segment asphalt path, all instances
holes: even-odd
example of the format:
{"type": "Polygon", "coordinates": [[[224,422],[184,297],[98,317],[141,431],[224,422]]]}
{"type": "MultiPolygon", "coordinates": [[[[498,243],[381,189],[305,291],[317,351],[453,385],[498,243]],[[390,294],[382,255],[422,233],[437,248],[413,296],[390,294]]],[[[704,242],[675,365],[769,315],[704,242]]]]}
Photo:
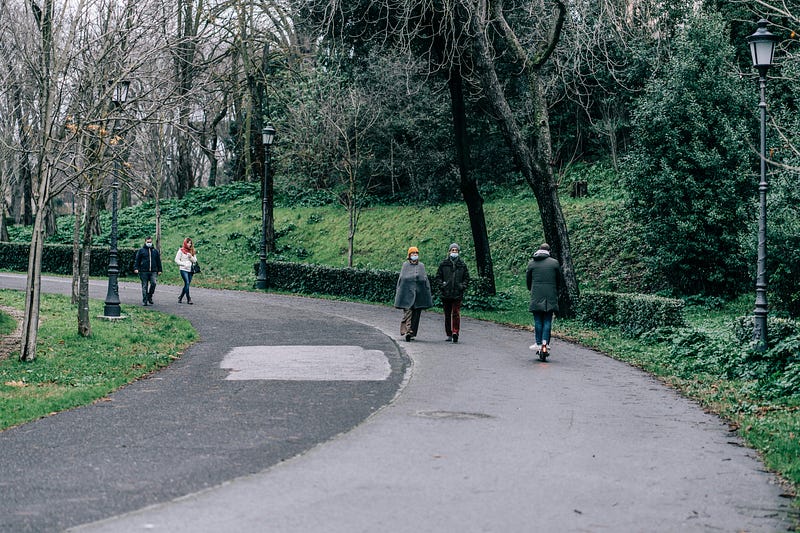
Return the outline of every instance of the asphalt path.
{"type": "MultiPolygon", "coordinates": [[[[219,532],[498,531],[786,531],[793,525],[792,510],[778,482],[724,422],[644,373],[591,350],[556,340],[549,363],[538,362],[528,348],[531,332],[465,319],[459,344],[445,343],[440,314],[424,312],[418,338],[408,343],[398,339],[401,312],[388,307],[247,292],[192,289],[195,306],[177,304],[178,288],[159,286],[153,309],[188,317],[202,338],[166,370],[122,389],[106,400],[0,433],[0,531],[139,532],[219,532]]],[[[123,309],[140,301],[139,284],[121,283],[123,309]]],[[[68,292],[68,279],[46,279],[46,292],[68,292]]],[[[25,277],[0,274],[0,288],[20,288],[25,277]]],[[[105,298],[105,284],[92,282],[92,297],[105,298]]]]}

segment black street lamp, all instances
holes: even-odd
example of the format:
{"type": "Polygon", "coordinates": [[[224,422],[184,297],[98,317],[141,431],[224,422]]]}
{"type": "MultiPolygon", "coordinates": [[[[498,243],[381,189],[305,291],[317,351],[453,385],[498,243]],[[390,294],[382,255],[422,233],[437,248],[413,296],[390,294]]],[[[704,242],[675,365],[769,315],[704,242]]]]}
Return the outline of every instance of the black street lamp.
{"type": "Polygon", "coordinates": [[[760,205],[758,225],[758,246],[756,292],[753,338],[759,350],[765,350],[767,346],[767,317],[768,313],[767,298],[766,247],[766,210],[767,206],[766,149],[766,111],[765,92],[767,71],[772,65],[775,46],[779,38],[767,30],[768,20],[760,19],[756,32],[747,38],[751,51],[753,66],[757,68],[759,75],[760,100],[759,104],[760,114],[760,172],[759,193],[760,205]]]}
{"type": "Polygon", "coordinates": [[[268,187],[270,167],[270,146],[274,140],[275,130],[270,123],[262,129],[262,141],[265,151],[264,175],[262,181],[261,195],[262,197],[262,221],[260,249],[260,260],[258,273],[254,288],[261,289],[266,289],[268,284],[267,281],[266,251],[267,231],[268,205],[269,192],[268,187]]]}
{"type": "MultiPolygon", "coordinates": [[[[104,304],[104,318],[121,318],[121,313],[118,285],[119,268],[118,263],[117,236],[117,207],[119,164],[118,154],[115,153],[112,188],[112,217],[108,272],[108,286],[106,298],[104,304]]],[[[126,80],[121,80],[114,83],[112,90],[112,102],[115,110],[119,110],[127,99],[130,82],[126,80]]],[[[116,118],[115,125],[112,131],[112,135],[116,129],[116,118]]]]}

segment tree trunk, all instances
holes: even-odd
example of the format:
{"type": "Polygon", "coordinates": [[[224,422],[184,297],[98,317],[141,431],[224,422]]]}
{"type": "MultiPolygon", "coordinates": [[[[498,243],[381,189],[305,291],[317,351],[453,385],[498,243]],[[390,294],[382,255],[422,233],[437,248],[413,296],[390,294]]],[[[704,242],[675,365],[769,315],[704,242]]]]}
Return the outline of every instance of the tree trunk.
{"type": "Polygon", "coordinates": [[[534,131],[536,135],[534,141],[536,148],[535,154],[528,153],[534,157],[534,164],[530,166],[535,172],[527,180],[533,190],[539,205],[545,239],[551,246],[555,257],[560,261],[565,280],[565,286],[559,295],[561,314],[565,316],[572,316],[572,307],[579,295],[578,284],[571,255],[571,250],[566,222],[560,204],[558,193],[558,186],[553,172],[552,151],[547,103],[542,93],[543,81],[539,79],[538,70],[531,75],[530,88],[535,109],[537,113],[534,131]]]}
{"type": "Polygon", "coordinates": [[[179,124],[177,146],[178,156],[176,177],[177,181],[176,195],[181,199],[194,186],[193,169],[189,148],[191,127],[190,122],[189,95],[192,89],[194,79],[197,27],[200,10],[195,10],[194,0],[179,0],[177,10],[178,19],[177,23],[178,43],[173,51],[175,65],[177,92],[179,99],[179,124]]]}
{"type": "Polygon", "coordinates": [[[218,163],[216,157],[216,153],[218,145],[218,136],[215,130],[211,135],[211,141],[210,148],[206,151],[209,163],[210,170],[209,171],[208,186],[212,187],[216,186],[218,167],[218,163]]]}
{"type": "Polygon", "coordinates": [[[78,334],[83,337],[87,337],[91,336],[91,324],[89,312],[89,280],[92,240],[92,234],[91,227],[94,220],[97,216],[96,202],[90,199],[87,203],[86,219],[81,246],[82,250],[79,273],[78,304],[78,334]]]}
{"type": "Polygon", "coordinates": [[[20,360],[27,362],[34,361],[36,357],[36,346],[38,338],[38,327],[41,290],[41,264],[44,238],[43,217],[36,217],[35,219],[30,248],[25,297],[25,310],[21,338],[20,360]]]}
{"type": "Polygon", "coordinates": [[[475,253],[475,259],[482,290],[491,295],[497,294],[488,235],[483,207],[484,201],[479,191],[476,180],[469,174],[470,159],[463,88],[463,78],[458,67],[451,69],[448,83],[450,92],[456,154],[461,180],[460,185],[462,194],[468,210],[475,253]]]}
{"type": "Polygon", "coordinates": [[[532,144],[537,151],[534,155],[516,122],[497,75],[490,51],[485,24],[473,19],[476,26],[473,30],[474,59],[481,85],[514,157],[515,162],[533,191],[539,208],[545,240],[551,245],[554,256],[560,261],[565,279],[565,287],[559,294],[561,315],[572,316],[573,302],[578,296],[579,290],[571,256],[568,234],[559,199],[551,164],[551,149],[547,107],[541,89],[538,71],[529,74],[532,106],[535,117],[531,130],[532,144]]]}
{"type": "Polygon", "coordinates": [[[82,337],[88,337],[92,334],[89,307],[89,273],[91,254],[91,238],[90,236],[88,246],[84,244],[80,268],[79,286],[78,295],[78,334],[82,337]]]}
{"type": "Polygon", "coordinates": [[[26,226],[33,224],[32,200],[32,183],[33,177],[30,163],[28,155],[31,150],[30,125],[23,116],[22,111],[23,107],[22,102],[22,92],[19,84],[14,83],[11,93],[14,104],[13,109],[14,117],[18,130],[20,148],[21,150],[17,160],[18,168],[18,179],[21,184],[22,190],[22,204],[16,222],[19,222],[20,215],[22,223],[26,226]]]}
{"type": "Polygon", "coordinates": [[[160,199],[160,195],[156,193],[155,202],[155,229],[156,227],[155,244],[156,248],[161,252],[161,218],[160,199]]]}
{"type": "MultiPolygon", "coordinates": [[[[41,284],[41,270],[47,205],[49,205],[53,171],[48,160],[44,156],[49,139],[46,127],[41,127],[42,141],[38,159],[35,202],[36,206],[29,256],[25,298],[25,311],[21,339],[20,360],[28,362],[35,360],[40,310],[41,284]]],[[[41,53],[39,59],[39,73],[43,81],[39,89],[39,96],[42,113],[40,117],[40,125],[49,125],[54,113],[51,88],[51,69],[53,42],[52,26],[53,18],[53,0],[46,0],[38,21],[41,33],[41,53]]],[[[30,173],[29,179],[25,180],[26,194],[26,209],[32,205],[34,181],[26,154],[23,153],[23,168],[30,173]]],[[[18,127],[25,128],[21,121],[18,127]]]]}
{"type": "Polygon", "coordinates": [[[81,260],[81,248],[80,244],[81,226],[81,222],[86,211],[85,206],[86,199],[84,195],[78,203],[78,206],[74,213],[73,244],[72,278],[71,291],[71,304],[76,305],[79,300],[79,279],[81,260]]]}
{"type": "Polygon", "coordinates": [[[7,210],[6,205],[5,198],[0,198],[0,241],[5,242],[9,242],[9,237],[6,220],[7,210]]]}

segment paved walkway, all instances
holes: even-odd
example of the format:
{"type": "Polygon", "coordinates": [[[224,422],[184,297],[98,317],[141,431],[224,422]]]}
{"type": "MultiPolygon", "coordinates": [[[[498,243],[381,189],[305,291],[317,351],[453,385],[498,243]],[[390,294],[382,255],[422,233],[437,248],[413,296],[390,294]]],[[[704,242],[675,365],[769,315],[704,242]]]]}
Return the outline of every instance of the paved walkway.
{"type": "MultiPolygon", "coordinates": [[[[177,288],[159,287],[155,309],[188,317],[203,339],[168,369],[119,391],[106,401],[0,433],[0,530],[102,532],[350,532],[682,531],[782,531],[791,527],[790,502],[756,456],[718,419],[642,372],[587,349],[556,341],[550,363],[539,363],[528,349],[531,333],[467,319],[458,345],[443,342],[440,314],[424,313],[418,339],[410,343],[397,340],[401,312],[385,307],[264,294],[193,289],[194,306],[177,305],[177,288]]],[[[138,285],[122,283],[123,306],[138,302],[138,285]]],[[[17,287],[25,279],[0,273],[0,287],[17,287]]],[[[47,282],[47,291],[66,292],[67,280],[47,282]]],[[[93,283],[91,296],[103,299],[106,286],[93,283]]]]}

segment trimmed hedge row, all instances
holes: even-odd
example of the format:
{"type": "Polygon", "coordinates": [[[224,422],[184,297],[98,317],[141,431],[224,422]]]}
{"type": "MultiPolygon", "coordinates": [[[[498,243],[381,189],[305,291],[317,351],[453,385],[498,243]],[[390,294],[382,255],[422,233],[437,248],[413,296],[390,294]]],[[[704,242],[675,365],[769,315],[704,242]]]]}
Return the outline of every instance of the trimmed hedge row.
{"type": "MultiPolygon", "coordinates": [[[[273,261],[267,261],[267,280],[269,287],[290,292],[351,297],[377,302],[393,302],[398,273],[393,271],[370,269],[338,268],[320,265],[273,261]]],[[[618,327],[626,334],[635,336],[660,327],[680,327],[685,325],[683,300],[636,294],[584,291],[578,303],[578,316],[588,323],[618,327]]],[[[505,308],[507,303],[499,296],[491,297],[479,294],[478,284],[473,284],[464,299],[464,308],[485,308],[495,305],[505,308]],[[490,306],[485,305],[488,298],[490,306]]],[[[433,291],[434,305],[441,306],[438,291],[433,291]]],[[[256,274],[259,266],[257,262],[253,267],[256,274]]],[[[527,306],[527,300],[521,304],[527,306]]]]}
{"type": "MultiPolygon", "coordinates": [[[[290,292],[310,294],[322,294],[357,298],[377,302],[393,301],[398,276],[397,272],[373,269],[338,268],[321,265],[274,261],[267,261],[267,282],[269,287],[290,292]]],[[[257,262],[253,267],[256,275],[260,266],[257,262]]]]}
{"type": "MultiPolygon", "coordinates": [[[[791,319],[769,316],[768,315],[767,320],[768,341],[770,345],[776,344],[775,340],[781,340],[790,337],[800,335],[800,323],[791,319]]],[[[755,323],[755,315],[739,316],[733,322],[733,332],[736,339],[741,343],[746,345],[754,342],[753,335],[755,323]]]]}
{"type": "MultiPolygon", "coordinates": [[[[70,275],[72,271],[72,257],[73,249],[72,245],[45,244],[43,248],[42,265],[42,271],[54,274],[70,275]]],[[[0,268],[20,272],[27,272],[30,243],[0,243],[0,268]]],[[[108,247],[92,247],[90,263],[90,276],[103,276],[108,273],[109,251],[108,247]]],[[[134,257],[138,249],[132,248],[119,248],[118,252],[119,276],[123,277],[132,274],[134,257]]]]}
{"type": "MultiPolygon", "coordinates": [[[[362,299],[367,301],[393,303],[399,272],[376,269],[339,268],[322,265],[275,261],[267,261],[267,283],[269,288],[304,294],[320,294],[362,299]]],[[[510,307],[508,298],[504,293],[490,296],[483,293],[481,284],[478,280],[470,283],[462,304],[462,309],[487,310],[506,308],[510,307]]],[[[433,306],[441,307],[441,296],[435,288],[432,272],[427,273],[432,288],[433,306]]],[[[253,266],[256,277],[260,266],[256,262],[253,266]]]]}
{"type": "Polygon", "coordinates": [[[685,304],[683,300],[631,293],[617,293],[602,291],[585,291],[581,293],[577,308],[577,313],[581,320],[590,324],[619,327],[621,331],[627,335],[634,336],[662,327],[681,327],[686,325],[683,312],[685,304]]]}
{"type": "MultiPolygon", "coordinates": [[[[321,265],[276,261],[267,261],[267,281],[270,288],[296,293],[341,296],[376,302],[393,302],[398,272],[374,269],[339,268],[321,265]]],[[[597,291],[583,291],[576,307],[579,319],[591,324],[619,327],[624,333],[634,336],[662,327],[680,327],[685,325],[683,300],[638,294],[597,291]]],[[[72,246],[46,244],[43,251],[42,272],[69,275],[72,271],[72,246]]],[[[0,268],[22,272],[27,271],[29,244],[15,243],[0,243],[0,268]]],[[[502,295],[491,297],[480,294],[479,284],[473,283],[465,296],[464,308],[482,309],[509,306],[502,295]]],[[[108,247],[92,247],[90,276],[106,276],[108,269],[108,247]]],[[[131,274],[137,248],[120,248],[117,252],[121,278],[131,274]]],[[[434,306],[441,306],[438,291],[433,290],[434,306]]],[[[254,270],[257,276],[259,264],[255,263],[254,270]]]]}

